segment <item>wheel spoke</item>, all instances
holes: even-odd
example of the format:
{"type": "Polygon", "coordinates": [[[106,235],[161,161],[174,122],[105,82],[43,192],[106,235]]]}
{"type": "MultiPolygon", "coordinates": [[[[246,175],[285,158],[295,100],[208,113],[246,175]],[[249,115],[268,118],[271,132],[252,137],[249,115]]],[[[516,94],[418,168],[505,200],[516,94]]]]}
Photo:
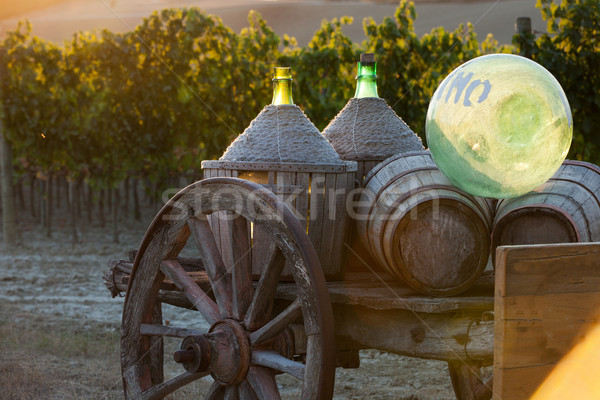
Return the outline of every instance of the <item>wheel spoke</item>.
{"type": "Polygon", "coordinates": [[[224,398],[224,388],[220,384],[215,381],[214,380],[205,398],[205,400],[220,400],[224,398]]]}
{"type": "Polygon", "coordinates": [[[217,303],[221,316],[225,318],[232,316],[232,294],[231,273],[227,269],[219,252],[218,247],[207,219],[201,218],[191,218],[187,223],[193,236],[201,258],[207,272],[217,303]]]}
{"type": "Polygon", "coordinates": [[[294,302],[272,320],[261,328],[250,334],[249,339],[252,346],[256,345],[275,336],[285,328],[301,316],[302,313],[300,300],[297,298],[294,302]]]}
{"type": "Polygon", "coordinates": [[[240,383],[239,387],[239,395],[241,399],[246,400],[258,400],[258,398],[255,392],[252,388],[250,384],[247,380],[245,380],[240,383]]]}
{"type": "Polygon", "coordinates": [[[224,399],[227,400],[240,400],[237,384],[233,386],[229,386],[225,387],[225,392],[224,399]]]}
{"type": "Polygon", "coordinates": [[[301,363],[293,361],[285,357],[274,351],[257,350],[252,353],[251,362],[255,365],[271,368],[288,374],[300,380],[304,380],[305,365],[301,363]]]}
{"type": "Polygon", "coordinates": [[[281,399],[274,373],[270,370],[266,368],[257,366],[251,366],[248,372],[247,378],[251,386],[260,400],[274,400],[281,399]]]}
{"type": "Polygon", "coordinates": [[[174,282],[177,287],[183,291],[185,295],[200,312],[210,325],[214,324],[220,317],[218,309],[215,303],[189,276],[180,264],[175,260],[164,260],[161,265],[162,272],[174,282]]]}
{"type": "Polygon", "coordinates": [[[140,334],[144,335],[155,336],[161,336],[183,338],[193,335],[201,335],[207,332],[201,330],[185,328],[168,326],[157,324],[141,324],[140,329],[140,334]]]}
{"type": "Polygon", "coordinates": [[[252,271],[252,263],[249,228],[249,222],[244,218],[240,216],[234,216],[233,213],[228,221],[228,231],[232,264],[231,268],[232,276],[233,298],[233,318],[239,320],[243,318],[253,298],[252,271]]]}
{"type": "Polygon", "coordinates": [[[167,381],[161,383],[147,390],[142,393],[142,399],[147,400],[162,399],[167,395],[180,388],[190,383],[207,375],[209,372],[205,372],[193,374],[188,372],[186,372],[167,381]]]}
{"type": "Polygon", "coordinates": [[[274,298],[281,273],[285,265],[285,257],[279,248],[276,246],[261,276],[249,308],[244,320],[244,324],[248,330],[253,331],[266,323],[270,318],[272,310],[274,298]]]}

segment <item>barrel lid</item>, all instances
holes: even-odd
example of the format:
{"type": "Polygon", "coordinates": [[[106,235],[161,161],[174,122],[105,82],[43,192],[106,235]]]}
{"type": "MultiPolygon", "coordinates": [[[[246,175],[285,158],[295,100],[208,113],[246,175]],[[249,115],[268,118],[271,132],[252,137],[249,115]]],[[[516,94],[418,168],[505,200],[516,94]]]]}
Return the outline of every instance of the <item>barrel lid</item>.
{"type": "Polygon", "coordinates": [[[327,138],[342,159],[347,160],[382,160],[394,154],[414,151],[425,150],[422,141],[394,111],[383,98],[351,98],[345,106],[323,131],[323,135],[327,138]]]}
{"type": "Polygon", "coordinates": [[[271,105],[266,106],[250,124],[229,146],[219,161],[240,162],[312,164],[345,165],[332,146],[298,106],[289,104],[277,105],[271,105]]]}

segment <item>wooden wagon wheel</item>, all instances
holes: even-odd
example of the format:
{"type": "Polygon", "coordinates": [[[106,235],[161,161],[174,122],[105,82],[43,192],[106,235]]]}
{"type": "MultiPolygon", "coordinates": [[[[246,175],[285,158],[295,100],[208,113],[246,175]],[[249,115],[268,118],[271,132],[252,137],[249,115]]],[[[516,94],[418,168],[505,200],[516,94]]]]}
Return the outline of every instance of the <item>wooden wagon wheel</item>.
{"type": "Polygon", "coordinates": [[[122,322],[121,353],[122,374],[126,397],[134,399],[158,399],[210,373],[214,381],[206,398],[280,399],[275,374],[284,372],[301,380],[303,399],[328,399],[332,397],[335,371],[335,352],[332,310],[318,257],[302,226],[289,209],[274,194],[257,184],[234,178],[211,178],[188,186],[171,199],[158,214],[148,229],[136,256],[125,299],[122,322]],[[195,326],[175,329],[162,323],[159,290],[166,276],[172,281],[212,327],[202,333],[195,326]],[[259,281],[253,283],[250,249],[249,221],[270,233],[277,247],[263,269],[259,281]],[[175,259],[190,237],[198,249],[212,290],[202,290],[175,259]],[[273,313],[274,300],[280,274],[287,259],[293,266],[293,275],[298,291],[298,298],[279,313],[273,313]],[[231,218],[229,226],[231,248],[222,248],[223,252],[229,251],[234,263],[227,267],[218,248],[207,216],[216,211],[225,211],[231,218]],[[181,349],[174,354],[175,361],[182,364],[182,373],[164,382],[162,339],[168,335],[183,338],[181,349]],[[294,361],[283,349],[289,341],[289,325],[295,322],[301,324],[307,339],[305,363],[294,361]]]}

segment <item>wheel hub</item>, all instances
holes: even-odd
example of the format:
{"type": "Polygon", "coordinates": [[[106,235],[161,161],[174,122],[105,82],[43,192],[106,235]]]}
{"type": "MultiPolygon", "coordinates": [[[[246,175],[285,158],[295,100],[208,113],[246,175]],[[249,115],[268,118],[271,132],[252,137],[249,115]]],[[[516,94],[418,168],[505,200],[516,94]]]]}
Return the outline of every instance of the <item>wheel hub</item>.
{"type": "Polygon", "coordinates": [[[182,364],[186,371],[194,373],[209,371],[214,380],[223,385],[236,385],[243,381],[246,376],[250,365],[251,349],[246,331],[239,322],[231,319],[225,319],[215,323],[206,335],[189,336],[182,341],[181,349],[174,354],[175,361],[182,364]]]}
{"type": "Polygon", "coordinates": [[[211,359],[211,348],[210,343],[207,337],[203,335],[199,335],[197,336],[188,336],[183,341],[180,350],[175,352],[174,359],[177,363],[181,363],[187,372],[196,373],[204,371],[209,368],[211,359]]]}

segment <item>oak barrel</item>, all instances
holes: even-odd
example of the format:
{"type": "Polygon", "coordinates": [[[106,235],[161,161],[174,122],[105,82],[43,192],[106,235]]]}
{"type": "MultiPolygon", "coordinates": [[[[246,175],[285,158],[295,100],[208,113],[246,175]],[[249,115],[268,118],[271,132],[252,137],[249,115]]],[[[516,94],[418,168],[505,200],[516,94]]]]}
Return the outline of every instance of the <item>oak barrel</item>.
{"type": "Polygon", "coordinates": [[[491,238],[493,259],[495,264],[496,247],[504,245],[542,244],[600,241],[600,168],[593,164],[580,161],[566,160],[555,174],[548,181],[531,192],[515,198],[503,199],[498,202],[491,238]]]}
{"type": "Polygon", "coordinates": [[[485,269],[489,258],[489,241],[492,217],[490,204],[483,199],[469,194],[452,185],[437,167],[428,151],[421,151],[393,156],[376,166],[366,178],[357,213],[357,227],[362,240],[383,268],[415,289],[428,295],[447,296],[459,293],[471,287],[485,269]]]}

